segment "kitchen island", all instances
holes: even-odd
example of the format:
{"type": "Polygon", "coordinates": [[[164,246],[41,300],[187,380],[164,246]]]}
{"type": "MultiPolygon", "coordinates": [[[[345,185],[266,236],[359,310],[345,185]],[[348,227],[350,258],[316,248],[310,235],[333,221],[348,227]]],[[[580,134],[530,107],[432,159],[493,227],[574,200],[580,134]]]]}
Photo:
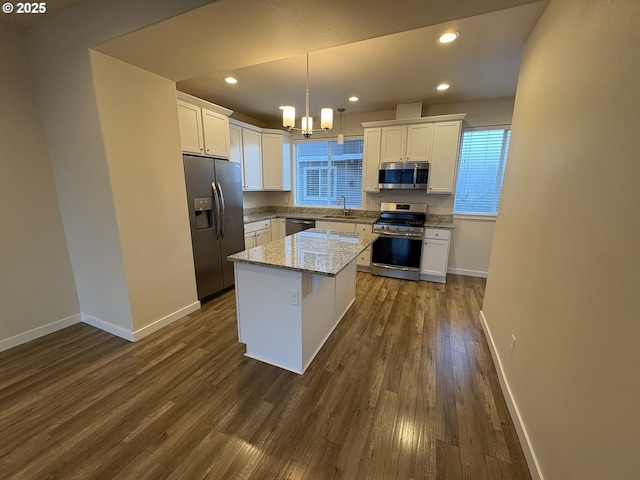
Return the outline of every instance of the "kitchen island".
{"type": "Polygon", "coordinates": [[[303,373],[354,301],[356,290],[356,257],[378,237],[374,234],[343,232],[319,229],[309,229],[263,245],[229,256],[227,260],[234,261],[239,342],[246,344],[246,356],[301,374],[303,373]]]}

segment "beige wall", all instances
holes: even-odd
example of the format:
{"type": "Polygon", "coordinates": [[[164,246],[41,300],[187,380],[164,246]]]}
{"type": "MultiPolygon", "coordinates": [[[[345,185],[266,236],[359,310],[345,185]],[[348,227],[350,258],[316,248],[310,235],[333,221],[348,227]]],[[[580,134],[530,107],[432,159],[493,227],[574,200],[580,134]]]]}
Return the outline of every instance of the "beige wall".
{"type": "Polygon", "coordinates": [[[79,321],[79,307],[45,140],[35,98],[35,92],[29,67],[24,35],[13,27],[0,21],[0,106],[0,224],[2,228],[0,239],[0,351],[54,330],[79,321]]]}
{"type": "MultiPolygon", "coordinates": [[[[89,56],[89,48],[119,35],[142,27],[202,4],[203,0],[187,0],[179,3],[144,1],[137,2],[89,0],[29,29],[30,57],[60,208],[83,320],[125,338],[133,339],[136,332],[172,317],[177,312],[168,306],[185,300],[182,290],[169,293],[177,297],[164,300],[162,312],[141,311],[136,308],[139,298],[150,297],[149,289],[143,288],[138,278],[131,282],[131,269],[150,262],[148,257],[139,263],[126,264],[132,257],[133,244],[127,241],[129,231],[119,231],[130,226],[116,210],[129,200],[136,206],[148,190],[141,190],[139,196],[116,198],[123,190],[112,190],[109,159],[115,161],[122,145],[118,142],[111,144],[113,137],[103,137],[89,56]],[[149,318],[152,314],[159,316],[154,321],[149,318]]],[[[140,145],[131,145],[132,150],[144,149],[149,138],[143,124],[130,125],[129,139],[140,133],[140,145]]],[[[155,235],[159,241],[173,241],[162,237],[173,220],[166,223],[160,218],[145,238],[155,235]]],[[[171,289],[163,284],[156,293],[159,298],[171,289]]],[[[111,88],[103,82],[102,86],[110,94],[118,90],[118,85],[111,88]]],[[[176,184],[168,182],[157,188],[173,189],[176,184]]],[[[167,262],[168,258],[156,256],[157,263],[167,262]]],[[[117,176],[113,178],[120,188],[123,180],[117,176]]],[[[181,279],[185,267],[181,267],[176,275],[181,279]]],[[[166,105],[166,99],[159,98],[161,108],[166,105]]],[[[171,190],[169,197],[181,195],[171,190]]],[[[154,247],[147,255],[159,252],[154,247]]],[[[141,118],[149,118],[150,111],[141,118]]]]}
{"type": "Polygon", "coordinates": [[[197,303],[197,298],[187,208],[187,202],[177,117],[175,83],[97,52],[90,53],[102,137],[104,142],[125,273],[130,302],[134,332],[144,328],[172,313],[197,303]]]}
{"type": "Polygon", "coordinates": [[[633,0],[587,2],[580,0],[552,0],[526,44],[514,110],[512,137],[484,304],[483,312],[512,400],[516,405],[540,469],[545,479],[636,479],[640,470],[640,414],[640,384],[638,373],[640,362],[640,295],[640,256],[638,252],[640,189],[640,138],[636,127],[640,101],[636,79],[640,77],[639,46],[640,3],[633,0]],[[513,355],[508,352],[512,333],[518,338],[513,355]]]}

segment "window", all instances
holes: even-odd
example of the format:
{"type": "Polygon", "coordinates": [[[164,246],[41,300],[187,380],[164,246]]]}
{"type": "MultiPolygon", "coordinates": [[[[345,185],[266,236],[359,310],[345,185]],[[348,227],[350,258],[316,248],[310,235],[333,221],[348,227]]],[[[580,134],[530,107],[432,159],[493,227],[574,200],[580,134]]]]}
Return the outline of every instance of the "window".
{"type": "Polygon", "coordinates": [[[497,214],[498,210],[511,131],[509,127],[499,128],[466,130],[463,132],[453,212],[461,214],[478,214],[493,215],[497,214]]]}
{"type": "Polygon", "coordinates": [[[363,139],[346,139],[342,145],[332,140],[302,140],[294,143],[294,201],[296,205],[309,206],[335,206],[339,197],[344,194],[348,208],[362,207],[362,173],[363,139]]]}

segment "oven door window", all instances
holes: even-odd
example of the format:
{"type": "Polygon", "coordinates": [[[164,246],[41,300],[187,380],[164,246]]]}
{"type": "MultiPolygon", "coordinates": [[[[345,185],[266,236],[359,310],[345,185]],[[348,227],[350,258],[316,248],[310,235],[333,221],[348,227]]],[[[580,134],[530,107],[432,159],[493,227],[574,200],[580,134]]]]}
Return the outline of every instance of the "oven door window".
{"type": "Polygon", "coordinates": [[[389,237],[381,236],[373,243],[372,250],[372,262],[375,263],[399,267],[420,268],[422,244],[421,239],[396,237],[389,237]]]}

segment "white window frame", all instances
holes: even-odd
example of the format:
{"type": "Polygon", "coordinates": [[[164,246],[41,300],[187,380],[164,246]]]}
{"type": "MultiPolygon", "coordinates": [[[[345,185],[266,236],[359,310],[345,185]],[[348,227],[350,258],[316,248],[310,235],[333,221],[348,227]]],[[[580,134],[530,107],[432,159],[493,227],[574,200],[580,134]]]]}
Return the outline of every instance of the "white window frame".
{"type": "MultiPolygon", "coordinates": [[[[307,205],[302,203],[298,203],[298,193],[301,193],[302,200],[303,202],[307,199],[316,201],[316,197],[310,197],[306,195],[306,171],[303,171],[303,175],[305,184],[302,186],[303,190],[301,191],[296,183],[298,175],[297,173],[297,157],[295,153],[292,157],[293,168],[293,200],[295,206],[308,207],[317,207],[321,208],[333,206],[331,205],[307,205]]],[[[329,202],[333,203],[337,202],[337,197],[335,193],[338,189],[338,169],[336,165],[330,164],[332,169],[326,173],[332,175],[332,185],[334,194],[330,197],[317,197],[317,200],[328,198],[329,202]]],[[[310,139],[298,139],[294,141],[294,150],[296,144],[319,142],[337,142],[337,137],[321,137],[310,139]]],[[[345,141],[355,141],[360,140],[364,145],[364,135],[353,136],[345,137],[345,141]]],[[[360,209],[364,208],[364,193],[361,189],[361,201],[360,205],[349,206],[349,208],[360,209]]],[[[364,149],[362,152],[360,171],[360,183],[362,186],[362,176],[364,161],[364,149]]],[[[312,169],[317,168],[323,168],[321,165],[314,167],[308,167],[312,169]]],[[[324,168],[330,168],[327,164],[324,168]]]]}
{"type": "MultiPolygon", "coordinates": [[[[456,201],[455,195],[458,194],[457,184],[461,168],[462,156],[462,144],[465,132],[496,130],[511,130],[511,124],[505,124],[501,125],[496,125],[477,127],[473,127],[465,128],[461,137],[461,143],[459,151],[458,166],[458,176],[456,179],[456,188],[454,196],[454,201],[453,214],[455,219],[471,219],[482,220],[482,219],[495,221],[499,207],[499,199],[496,195],[493,200],[495,213],[459,211],[455,211],[456,201]]],[[[498,174],[495,179],[496,185],[496,189],[501,191],[508,154],[508,150],[505,151],[505,147],[504,143],[507,137],[503,137],[503,145],[501,150],[498,168],[498,174]]]]}

